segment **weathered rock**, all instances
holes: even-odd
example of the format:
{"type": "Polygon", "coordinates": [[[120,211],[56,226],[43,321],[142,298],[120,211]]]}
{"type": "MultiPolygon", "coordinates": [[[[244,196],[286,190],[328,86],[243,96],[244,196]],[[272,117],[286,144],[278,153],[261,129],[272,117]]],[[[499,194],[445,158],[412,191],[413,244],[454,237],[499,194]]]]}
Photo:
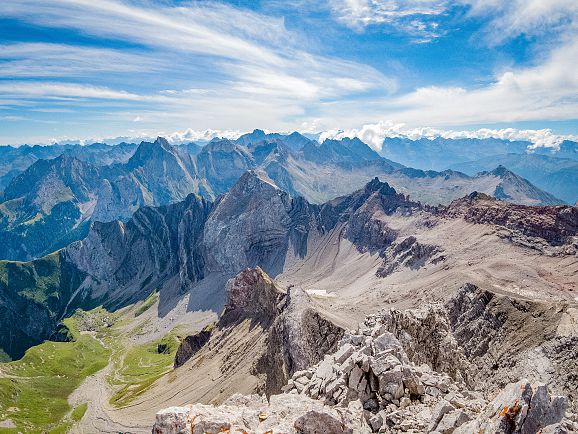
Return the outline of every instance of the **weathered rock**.
{"type": "Polygon", "coordinates": [[[481,393],[469,390],[461,379],[459,370],[454,369],[458,383],[445,373],[436,372],[423,362],[440,353],[429,352],[434,345],[426,337],[438,336],[444,342],[452,343],[450,350],[456,352],[438,360],[437,367],[445,367],[454,356],[460,363],[467,359],[458,357],[460,347],[452,337],[447,318],[438,315],[441,311],[437,308],[419,315],[390,312],[370,316],[358,330],[344,334],[335,352],[324,356],[322,360],[306,369],[297,371],[283,389],[284,395],[272,395],[269,409],[260,409],[268,415],[266,422],[270,424],[275,420],[289,432],[318,432],[325,427],[325,432],[387,432],[399,432],[452,434],[491,433],[514,434],[558,433],[571,432],[576,426],[567,410],[568,400],[562,397],[552,397],[545,386],[529,384],[526,380],[508,385],[489,404],[481,393]],[[286,399],[303,400],[290,402],[294,407],[289,412],[297,423],[288,428],[286,416],[277,415],[276,405],[286,403],[286,399]],[[429,330],[420,335],[417,328],[423,319],[434,326],[435,333],[429,330]],[[403,324],[412,332],[404,334],[403,324]],[[412,353],[411,359],[404,349],[409,348],[412,353]],[[423,363],[417,366],[412,359],[423,363]]]}
{"type": "Polygon", "coordinates": [[[176,368],[181,366],[188,360],[204,345],[208,342],[211,335],[211,331],[209,327],[209,329],[205,329],[198,333],[190,336],[185,337],[178,347],[175,357],[174,367],[176,368]]]}
{"type": "Polygon", "coordinates": [[[225,326],[235,321],[247,319],[268,324],[280,313],[280,303],[284,300],[285,294],[261,268],[257,267],[253,269],[249,268],[242,271],[227,282],[226,291],[226,301],[224,310],[219,322],[219,326],[225,326]]]}
{"type": "Polygon", "coordinates": [[[520,382],[509,384],[492,400],[475,420],[460,427],[455,433],[465,434],[475,431],[509,434],[513,433],[534,434],[541,432],[545,429],[556,432],[557,428],[571,422],[565,419],[565,414],[567,407],[567,399],[563,397],[551,396],[544,385],[533,385],[526,380],[521,380],[520,382]]]}
{"type": "Polygon", "coordinates": [[[294,424],[294,427],[297,433],[302,434],[325,434],[329,433],[336,434],[346,434],[353,433],[353,430],[345,427],[344,423],[332,416],[326,413],[322,413],[315,411],[310,411],[297,419],[294,424]]]}
{"type": "Polygon", "coordinates": [[[262,433],[270,431],[284,433],[300,433],[304,434],[325,433],[339,434],[346,433],[366,433],[371,432],[359,415],[360,409],[353,405],[338,411],[320,402],[301,395],[283,394],[271,397],[270,403],[255,395],[246,397],[236,395],[218,407],[197,404],[184,407],[172,407],[157,413],[153,434],[163,434],[218,433],[228,429],[232,432],[262,433]]]}
{"type": "Polygon", "coordinates": [[[470,417],[464,412],[460,410],[450,412],[446,413],[439,422],[436,427],[436,431],[440,432],[442,434],[450,434],[454,432],[454,430],[470,420],[470,417]]]}

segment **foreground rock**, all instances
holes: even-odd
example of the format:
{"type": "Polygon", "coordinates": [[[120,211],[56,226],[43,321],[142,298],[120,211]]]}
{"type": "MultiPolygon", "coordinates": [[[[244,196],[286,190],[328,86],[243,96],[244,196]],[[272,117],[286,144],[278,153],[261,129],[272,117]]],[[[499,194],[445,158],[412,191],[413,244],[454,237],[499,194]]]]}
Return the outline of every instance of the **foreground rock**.
{"type": "Polygon", "coordinates": [[[564,417],[569,403],[566,397],[550,396],[546,385],[533,384],[524,379],[508,385],[492,400],[488,402],[482,393],[469,390],[461,380],[454,381],[449,375],[433,371],[428,364],[417,365],[411,362],[399,340],[387,330],[391,320],[391,316],[387,313],[381,316],[369,316],[360,329],[344,336],[337,351],[309,370],[296,373],[283,391],[289,393],[305,395],[321,400],[331,407],[345,407],[356,401],[361,403],[364,416],[373,432],[390,432],[497,433],[573,432],[578,426],[571,419],[564,417]]]}
{"type": "Polygon", "coordinates": [[[184,407],[172,407],[157,413],[153,434],[179,434],[190,433],[197,434],[230,432],[231,433],[334,433],[370,432],[362,416],[361,409],[353,405],[349,408],[331,408],[316,400],[301,396],[286,394],[272,396],[269,403],[264,398],[257,395],[246,396],[236,395],[218,407],[197,404],[184,407]]]}
{"type": "Polygon", "coordinates": [[[385,314],[370,316],[358,330],[346,333],[340,341],[338,349],[310,368],[295,372],[283,390],[283,394],[271,396],[269,404],[264,398],[236,396],[219,407],[196,405],[169,408],[158,413],[153,430],[154,434],[235,432],[260,433],[358,433],[379,432],[398,433],[402,432],[421,433],[431,432],[443,434],[456,433],[570,433],[578,430],[575,415],[569,412],[567,397],[551,396],[545,385],[531,383],[524,379],[508,385],[490,401],[481,393],[469,390],[461,380],[455,381],[447,374],[434,371],[427,364],[417,365],[411,361],[399,340],[388,329],[390,317],[385,314]]]}
{"type": "Polygon", "coordinates": [[[568,396],[572,403],[574,412],[578,410],[578,380],[576,376],[576,362],[578,354],[578,310],[575,303],[526,300],[485,290],[474,285],[466,284],[445,304],[429,304],[417,309],[405,310],[392,309],[379,314],[379,320],[397,337],[411,361],[418,365],[427,364],[437,371],[446,373],[457,382],[464,382],[468,388],[483,391],[488,396],[494,396],[509,384],[527,378],[546,384],[557,394],[568,396]]]}

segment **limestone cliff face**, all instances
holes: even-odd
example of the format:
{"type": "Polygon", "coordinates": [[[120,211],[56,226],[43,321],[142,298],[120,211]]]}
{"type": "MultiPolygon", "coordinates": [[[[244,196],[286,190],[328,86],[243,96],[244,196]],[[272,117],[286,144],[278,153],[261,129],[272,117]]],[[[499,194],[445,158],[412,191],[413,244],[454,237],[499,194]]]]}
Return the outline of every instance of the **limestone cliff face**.
{"type": "Polygon", "coordinates": [[[578,384],[575,374],[575,362],[577,356],[578,330],[575,326],[578,312],[572,304],[523,300],[485,290],[471,284],[465,284],[445,305],[435,304],[412,310],[390,310],[380,315],[383,323],[400,341],[411,361],[417,364],[427,363],[438,371],[445,372],[458,381],[463,381],[469,386],[493,393],[504,387],[525,377],[548,385],[554,392],[568,396],[577,409],[578,384]]]}
{"type": "Polygon", "coordinates": [[[176,277],[180,288],[184,291],[193,283],[204,278],[204,261],[199,247],[207,217],[212,207],[211,203],[195,195],[190,195],[185,201],[172,205],[157,208],[149,207],[142,208],[127,222],[94,223],[87,238],[71,245],[64,252],[66,259],[73,264],[87,276],[81,286],[81,291],[92,299],[102,300],[107,306],[113,307],[132,302],[144,297],[161,284],[164,279],[176,277]]]}
{"type": "Polygon", "coordinates": [[[397,231],[389,227],[383,218],[396,212],[408,215],[422,207],[418,204],[410,201],[403,195],[398,193],[386,183],[381,182],[376,178],[360,191],[356,203],[349,207],[351,209],[345,236],[357,246],[359,250],[381,251],[389,246],[397,237],[397,231]]]}
{"type": "Polygon", "coordinates": [[[257,267],[252,269],[248,268],[242,271],[236,276],[228,281],[226,288],[226,304],[218,325],[222,327],[240,320],[250,319],[252,321],[268,326],[275,319],[282,309],[282,304],[285,298],[285,294],[261,268],[257,267]]]}
{"type": "Polygon", "coordinates": [[[282,298],[277,306],[275,315],[267,328],[264,340],[265,349],[255,362],[253,372],[263,378],[263,382],[257,391],[262,392],[269,396],[280,392],[283,387],[295,372],[302,370],[322,360],[325,355],[336,350],[339,339],[343,336],[344,330],[325,317],[316,310],[310,298],[303,290],[293,287],[288,289],[287,295],[282,298]]]}
{"type": "Polygon", "coordinates": [[[206,255],[207,271],[216,272],[235,273],[247,267],[261,266],[266,272],[275,275],[282,271],[286,256],[290,249],[297,257],[306,255],[307,238],[310,231],[315,230],[315,215],[316,207],[310,205],[301,199],[294,199],[280,189],[262,173],[251,171],[244,174],[231,190],[218,200],[213,211],[207,220],[203,243],[206,255]]]}

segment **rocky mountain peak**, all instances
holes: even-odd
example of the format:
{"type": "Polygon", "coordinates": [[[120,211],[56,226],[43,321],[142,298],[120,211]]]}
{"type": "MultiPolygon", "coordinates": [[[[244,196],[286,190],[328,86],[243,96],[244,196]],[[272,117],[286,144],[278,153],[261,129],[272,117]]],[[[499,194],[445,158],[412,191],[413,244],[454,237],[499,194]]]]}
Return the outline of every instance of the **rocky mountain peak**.
{"type": "Polygon", "coordinates": [[[66,152],[54,159],[43,160],[39,160],[34,163],[20,175],[13,179],[7,187],[4,193],[4,199],[8,200],[23,196],[31,198],[44,186],[48,195],[51,185],[55,185],[55,179],[59,185],[63,185],[70,188],[76,193],[80,192],[83,197],[88,194],[89,187],[95,187],[97,177],[97,168],[67,153],[66,152]]]}
{"type": "Polygon", "coordinates": [[[249,268],[242,271],[236,276],[228,281],[226,287],[226,304],[220,322],[221,325],[230,323],[241,318],[245,319],[248,318],[261,322],[268,322],[274,318],[278,312],[278,305],[285,295],[285,294],[263,270],[259,267],[249,268]]]}
{"type": "Polygon", "coordinates": [[[159,136],[154,142],[146,142],[144,141],[139,145],[134,154],[127,163],[129,168],[144,166],[148,161],[165,158],[169,155],[176,153],[176,149],[165,139],[159,136]]]}
{"type": "Polygon", "coordinates": [[[168,141],[164,138],[160,136],[158,136],[155,141],[154,144],[158,146],[160,146],[164,148],[170,148],[171,146],[168,141]]]}
{"type": "Polygon", "coordinates": [[[522,185],[528,184],[529,185],[528,181],[523,178],[502,165],[498,165],[495,169],[490,172],[489,173],[498,177],[502,179],[502,182],[506,181],[522,185]]]}
{"type": "Polygon", "coordinates": [[[523,203],[527,205],[557,205],[565,202],[544,191],[537,187],[526,179],[513,172],[501,164],[491,171],[483,171],[476,174],[473,179],[483,179],[487,182],[491,181],[490,185],[494,186],[493,190],[485,190],[497,199],[517,203],[523,203]],[[520,198],[526,198],[522,201],[520,198]]]}
{"type": "Polygon", "coordinates": [[[244,134],[234,141],[239,144],[246,145],[248,145],[256,142],[265,140],[268,136],[263,130],[259,129],[255,129],[250,133],[244,134]]]}
{"type": "Polygon", "coordinates": [[[268,176],[264,171],[256,169],[246,171],[239,179],[237,183],[231,188],[231,192],[234,197],[236,194],[260,191],[266,191],[279,190],[275,183],[268,176]]]}
{"type": "Polygon", "coordinates": [[[228,139],[221,139],[215,138],[208,143],[202,150],[203,153],[216,152],[220,151],[221,152],[231,152],[238,148],[238,145],[234,142],[228,139]]]}
{"type": "Polygon", "coordinates": [[[365,191],[370,193],[377,192],[383,195],[389,196],[393,196],[397,194],[396,190],[392,187],[386,182],[381,182],[378,177],[374,177],[365,187],[365,191]]]}

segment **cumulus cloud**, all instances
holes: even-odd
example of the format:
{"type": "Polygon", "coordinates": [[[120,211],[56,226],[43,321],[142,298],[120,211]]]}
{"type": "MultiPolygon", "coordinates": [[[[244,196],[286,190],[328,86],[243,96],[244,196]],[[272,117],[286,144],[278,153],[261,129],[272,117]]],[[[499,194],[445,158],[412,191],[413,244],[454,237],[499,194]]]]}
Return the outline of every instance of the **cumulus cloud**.
{"type": "Polygon", "coordinates": [[[235,130],[216,130],[212,129],[200,130],[188,129],[181,131],[169,132],[160,131],[134,132],[131,134],[120,136],[96,136],[92,137],[76,138],[64,136],[58,137],[53,137],[43,143],[37,143],[42,145],[51,144],[76,144],[87,145],[95,143],[117,144],[122,142],[133,143],[138,143],[142,141],[153,141],[158,137],[163,137],[170,143],[176,145],[193,142],[207,142],[215,138],[220,138],[234,140],[246,132],[235,130]]]}
{"type": "Polygon", "coordinates": [[[472,89],[445,87],[431,87],[419,88],[392,101],[391,107],[396,109],[402,119],[415,123],[415,120],[426,119],[431,124],[451,123],[451,118],[461,124],[518,122],[532,120],[552,120],[575,119],[578,112],[578,76],[575,72],[575,64],[578,57],[578,40],[556,48],[542,64],[525,68],[509,69],[499,73],[492,83],[485,87],[472,89]]]}
{"type": "Polygon", "coordinates": [[[564,140],[578,141],[578,135],[562,135],[554,134],[550,129],[532,130],[523,130],[511,128],[499,129],[455,130],[446,130],[429,127],[409,128],[404,123],[397,123],[390,120],[372,124],[367,124],[358,129],[344,130],[329,130],[321,133],[319,140],[349,138],[357,137],[376,150],[381,150],[385,138],[406,138],[411,140],[443,138],[448,139],[485,139],[492,138],[511,141],[526,141],[530,143],[528,147],[529,151],[541,147],[557,149],[564,140]]]}
{"type": "Polygon", "coordinates": [[[201,130],[186,129],[185,131],[172,133],[164,135],[161,133],[160,135],[166,138],[169,142],[179,144],[177,143],[194,142],[205,142],[217,137],[225,139],[234,140],[240,137],[240,136],[245,133],[237,130],[215,130],[211,129],[201,130]]]}

